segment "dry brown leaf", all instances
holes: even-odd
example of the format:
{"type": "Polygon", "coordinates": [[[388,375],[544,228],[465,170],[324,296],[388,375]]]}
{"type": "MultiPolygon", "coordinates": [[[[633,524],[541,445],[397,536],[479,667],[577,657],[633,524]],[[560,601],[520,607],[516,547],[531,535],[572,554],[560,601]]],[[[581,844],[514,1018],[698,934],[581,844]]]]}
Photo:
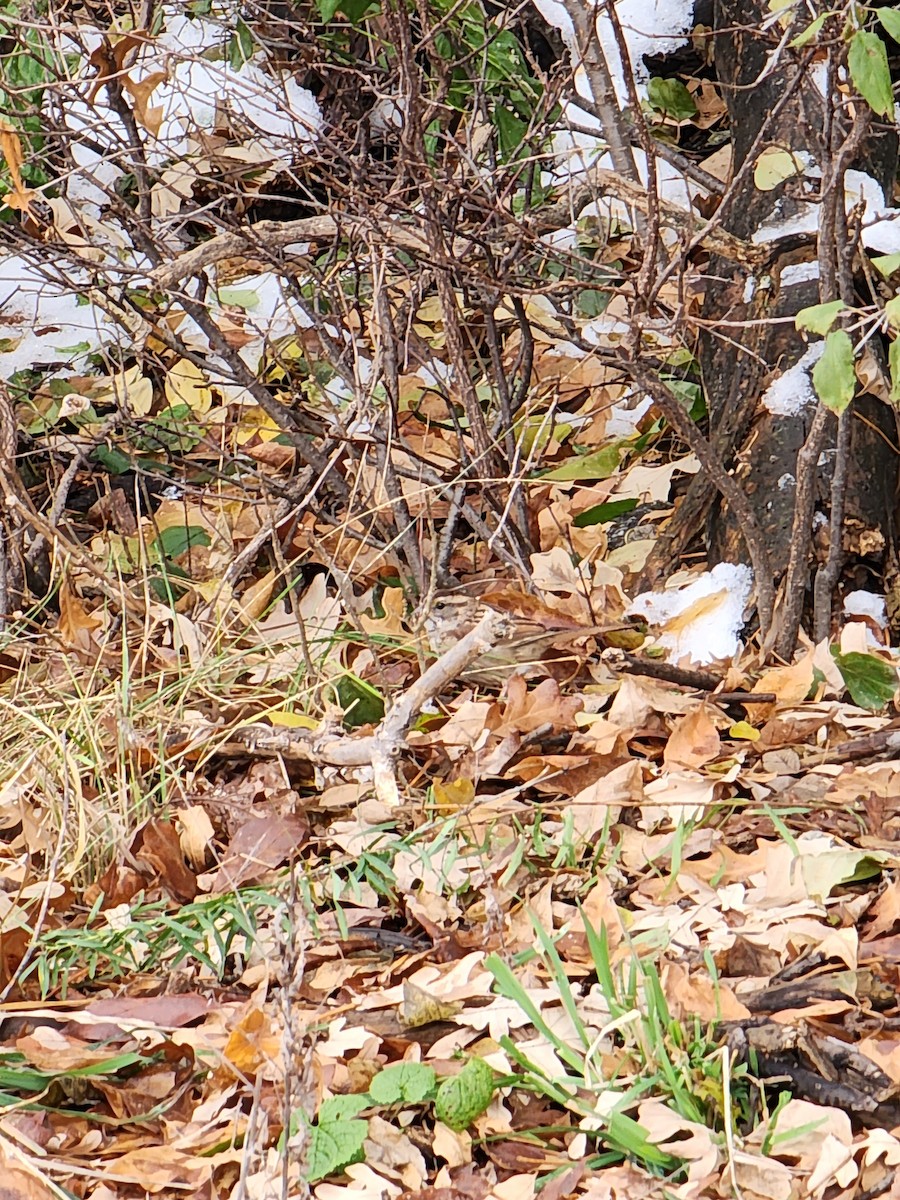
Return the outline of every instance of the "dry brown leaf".
{"type": "Polygon", "coordinates": [[[717,757],[721,748],[720,738],[708,708],[704,705],[699,705],[678,719],[675,723],[664,751],[664,764],[671,769],[682,767],[693,769],[703,766],[717,757]]]}
{"type": "Polygon", "coordinates": [[[260,1008],[252,1006],[241,1018],[231,1031],[224,1050],[224,1056],[240,1075],[255,1075],[265,1064],[276,1065],[281,1063],[284,1042],[275,1030],[269,1017],[260,1008]]]}

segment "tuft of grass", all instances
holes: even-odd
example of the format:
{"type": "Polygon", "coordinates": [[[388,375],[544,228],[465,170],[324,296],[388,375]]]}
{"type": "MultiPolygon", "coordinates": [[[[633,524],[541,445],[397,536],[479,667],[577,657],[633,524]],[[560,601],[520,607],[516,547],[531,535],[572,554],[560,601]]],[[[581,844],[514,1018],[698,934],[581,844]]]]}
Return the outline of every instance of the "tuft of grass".
{"type": "Polygon", "coordinates": [[[209,979],[217,981],[240,974],[284,909],[284,899],[271,889],[247,888],[237,892],[180,905],[174,913],[167,901],[140,901],[101,913],[99,900],[79,923],[69,923],[63,928],[45,928],[40,931],[38,952],[19,974],[20,985],[33,978],[42,999],[51,996],[65,998],[69,987],[111,982],[137,974],[170,973],[190,963],[194,967],[200,966],[209,979]]]}
{"type": "Polygon", "coordinates": [[[656,1145],[629,1112],[645,1095],[663,1101],[672,1112],[687,1122],[708,1126],[714,1137],[730,1147],[736,1122],[747,1128],[754,1115],[753,1097],[745,1068],[728,1063],[713,1029],[696,1020],[687,1025],[671,1017],[656,966],[633,948],[629,956],[613,965],[605,929],[595,930],[582,913],[598,991],[609,1016],[600,1030],[586,1020],[582,998],[568,975],[550,934],[532,919],[540,948],[536,956],[551,985],[550,996],[558,996],[567,1020],[566,1037],[524,987],[511,966],[496,954],[486,960],[500,995],[516,1003],[552,1051],[559,1069],[548,1070],[546,1054],[534,1059],[507,1036],[500,1043],[518,1069],[509,1083],[548,1099],[575,1115],[606,1160],[630,1159],[654,1174],[678,1173],[681,1163],[656,1145]]]}

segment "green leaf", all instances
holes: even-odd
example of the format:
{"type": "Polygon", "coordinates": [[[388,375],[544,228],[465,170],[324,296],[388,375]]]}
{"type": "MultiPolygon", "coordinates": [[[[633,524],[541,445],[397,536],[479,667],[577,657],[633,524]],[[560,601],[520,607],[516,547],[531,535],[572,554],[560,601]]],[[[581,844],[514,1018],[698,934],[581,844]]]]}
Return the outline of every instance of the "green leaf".
{"type": "Polygon", "coordinates": [[[613,292],[590,288],[578,293],[576,297],[576,306],[580,315],[587,318],[593,318],[601,315],[606,309],[612,297],[613,292]]]}
{"type": "Polygon", "coordinates": [[[854,652],[843,655],[832,650],[833,656],[853,702],[860,707],[872,710],[880,710],[892,700],[898,685],[897,669],[882,659],[870,654],[854,652]]]}
{"type": "Polygon", "coordinates": [[[839,330],[828,334],[823,354],[815,365],[812,375],[813,385],[817,395],[823,404],[837,414],[843,412],[852,400],[855,391],[856,383],[853,356],[853,346],[849,336],[845,331],[839,330]]]}
{"type": "Polygon", "coordinates": [[[209,546],[211,542],[210,534],[203,527],[197,526],[171,526],[162,530],[153,543],[153,548],[158,551],[163,558],[170,559],[175,559],[195,546],[209,546]]]}
{"type": "Polygon", "coordinates": [[[798,312],[795,318],[795,326],[798,331],[809,331],[824,337],[832,327],[837,316],[846,306],[842,300],[834,300],[829,302],[806,307],[798,312]]]}
{"type": "Polygon", "coordinates": [[[576,528],[583,528],[611,521],[624,514],[633,510],[637,505],[637,498],[632,498],[604,502],[594,506],[578,514],[574,519],[573,523],[576,528]]]}
{"type": "Polygon", "coordinates": [[[245,310],[251,310],[257,307],[259,303],[259,297],[256,291],[246,288],[239,288],[224,286],[218,289],[218,299],[221,304],[239,307],[245,310]]]}
{"type": "Polygon", "coordinates": [[[338,678],[333,685],[344,714],[344,724],[349,728],[355,728],[367,724],[375,724],[384,717],[385,709],[384,698],[373,686],[350,673],[346,673],[338,678]]]}
{"type": "Polygon", "coordinates": [[[669,389],[674,393],[693,420],[698,421],[704,418],[707,412],[705,400],[701,387],[697,384],[687,380],[674,377],[665,377],[664,381],[669,389]]]}
{"type": "Polygon", "coordinates": [[[900,404],[900,338],[894,338],[889,345],[889,366],[891,381],[890,402],[896,404],[900,404]]]}
{"type": "Polygon", "coordinates": [[[494,1073],[488,1064],[482,1059],[475,1057],[468,1060],[458,1075],[444,1080],[438,1088],[435,1100],[435,1117],[455,1131],[463,1130],[489,1106],[494,1092],[494,1073]]]}
{"type": "Polygon", "coordinates": [[[884,314],[892,331],[900,330],[900,295],[893,297],[887,301],[884,307],[884,314]]]}
{"type": "Polygon", "coordinates": [[[818,34],[830,14],[826,12],[816,18],[798,35],[789,44],[791,48],[797,48],[807,44],[811,40],[818,34]]]}
{"type": "Polygon", "coordinates": [[[338,12],[342,13],[352,23],[357,22],[372,5],[372,0],[316,0],[318,11],[323,22],[331,21],[338,12]]]}
{"type": "Polygon", "coordinates": [[[604,479],[613,474],[618,468],[622,455],[622,443],[617,443],[580,457],[568,460],[560,466],[544,474],[541,478],[551,481],[572,481],[588,479],[604,479]]]}
{"type": "Polygon", "coordinates": [[[891,9],[879,9],[876,14],[881,23],[890,37],[896,41],[900,42],[900,12],[895,8],[891,9]]]}
{"type": "Polygon", "coordinates": [[[877,115],[894,116],[894,103],[890,72],[885,44],[879,36],[865,30],[859,30],[852,37],[848,54],[848,66],[853,85],[877,115]]]}
{"type": "Polygon", "coordinates": [[[233,70],[237,70],[251,59],[254,51],[254,44],[252,35],[249,28],[242,19],[238,18],[235,27],[235,32],[228,46],[228,61],[233,70]]]}
{"type": "Polygon", "coordinates": [[[509,107],[501,103],[493,105],[492,116],[493,123],[497,131],[501,156],[504,161],[512,160],[522,148],[525,142],[528,127],[525,121],[521,120],[509,107]]]}
{"type": "Polygon", "coordinates": [[[880,272],[884,278],[888,278],[900,268],[900,253],[888,255],[875,257],[871,259],[873,266],[880,272]]]}
{"type": "Polygon", "coordinates": [[[92,452],[92,457],[114,475],[124,473],[134,468],[134,460],[129,456],[116,449],[103,446],[99,446],[92,452]]]}
{"type": "MultiPolygon", "coordinates": [[[[820,854],[801,855],[801,870],[804,884],[810,897],[823,902],[836,888],[876,877],[882,873],[889,857],[868,851],[846,849],[831,851],[820,854]]],[[[837,977],[831,974],[829,981],[833,986],[837,977]]]]}
{"type": "Polygon", "coordinates": [[[677,120],[689,120],[697,114],[697,106],[685,85],[677,79],[665,79],[654,77],[647,84],[647,98],[653,109],[677,120]]]}
{"type": "Polygon", "coordinates": [[[361,1120],[339,1120],[316,1126],[311,1132],[307,1150],[307,1180],[311,1183],[317,1182],[353,1163],[361,1161],[364,1157],[363,1145],[368,1132],[368,1122],[361,1120]]]}
{"type": "Polygon", "coordinates": [[[321,1126],[339,1121],[355,1118],[365,1109],[371,1107],[370,1097],[366,1094],[349,1094],[347,1095],[337,1095],[324,1100],[320,1106],[317,1116],[317,1123],[321,1126]]]}
{"type": "Polygon", "coordinates": [[[434,1094],[437,1078],[433,1068],[425,1064],[409,1062],[390,1065],[381,1071],[371,1079],[369,1094],[372,1101],[384,1105],[401,1103],[415,1104],[423,1102],[434,1094]]]}

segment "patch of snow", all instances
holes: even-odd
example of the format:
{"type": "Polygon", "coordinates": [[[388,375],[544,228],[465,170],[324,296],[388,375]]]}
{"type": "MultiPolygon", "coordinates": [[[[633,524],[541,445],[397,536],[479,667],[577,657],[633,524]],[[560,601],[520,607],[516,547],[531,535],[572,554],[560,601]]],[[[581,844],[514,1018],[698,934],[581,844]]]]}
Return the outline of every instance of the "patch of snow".
{"type": "MultiPolygon", "coordinates": [[[[616,9],[639,93],[644,97],[649,74],[642,57],[667,54],[680,47],[693,27],[693,0],[617,0],[616,9]]],[[[559,31],[570,53],[577,74],[584,76],[579,44],[570,11],[575,4],[590,10],[593,6],[586,0],[568,0],[567,4],[556,0],[534,0],[535,6],[547,22],[559,31]]],[[[606,12],[599,12],[596,19],[597,34],[612,77],[618,100],[622,105],[628,102],[625,74],[612,24],[606,12]]],[[[590,92],[581,92],[587,81],[585,77],[580,92],[590,98],[590,92]]]]}
{"type": "Polygon", "coordinates": [[[817,402],[810,376],[810,372],[823,353],[825,344],[823,340],[811,344],[797,363],[786,371],[769,385],[761,399],[763,405],[772,415],[790,417],[798,415],[807,407],[817,402]]]}
{"type": "Polygon", "coordinates": [[[796,480],[792,473],[786,472],[781,476],[777,482],[777,486],[780,491],[782,491],[795,486],[796,480]]]}
{"type": "Polygon", "coordinates": [[[788,265],[782,270],[780,278],[781,286],[785,287],[795,285],[818,279],[819,275],[819,265],[816,260],[788,265]]]}
{"type": "MultiPolygon", "coordinates": [[[[900,252],[900,210],[887,206],[883,189],[877,181],[866,173],[850,169],[845,175],[845,206],[848,213],[858,205],[862,204],[862,241],[865,247],[887,254],[900,252]]],[[[812,202],[801,202],[795,213],[785,216],[780,199],[767,220],[751,235],[754,244],[763,244],[798,234],[810,234],[818,231],[819,205],[812,202]]],[[[808,165],[804,173],[809,178],[821,178],[821,171],[816,165],[808,165]]]]}
{"type": "Polygon", "coordinates": [[[114,325],[100,308],[82,298],[76,289],[50,279],[34,264],[18,256],[0,257],[0,344],[10,343],[9,348],[0,352],[0,373],[5,380],[16,372],[40,364],[58,364],[59,369],[84,366],[88,356],[107,344],[122,340],[126,335],[114,325]]]}
{"type": "Polygon", "coordinates": [[[635,433],[642,418],[652,406],[653,402],[651,397],[645,396],[635,402],[635,398],[632,392],[614,404],[610,410],[604,432],[605,436],[611,438],[626,438],[635,433]]]}
{"type": "Polygon", "coordinates": [[[645,593],[632,602],[626,614],[644,616],[651,625],[659,627],[657,643],[673,652],[675,658],[688,657],[698,664],[732,659],[740,648],[739,634],[744,622],[744,610],[751,594],[753,578],[751,569],[743,564],[721,563],[679,590],[645,593]]]}
{"type": "MultiPolygon", "coordinates": [[[[545,186],[560,187],[579,183],[586,172],[596,169],[615,170],[601,133],[595,136],[566,128],[564,122],[553,134],[551,146],[556,159],[551,170],[542,173],[542,182],[545,186]]],[[[656,163],[657,190],[661,200],[690,212],[693,198],[707,194],[704,188],[687,178],[673,165],[659,158],[656,163]]],[[[633,221],[632,210],[622,201],[612,196],[604,196],[580,211],[579,220],[592,215],[622,220],[631,225],[633,221]]],[[[642,150],[636,147],[633,152],[636,167],[642,184],[646,187],[648,182],[646,156],[642,150]]],[[[575,109],[575,119],[581,123],[580,110],[575,109]]]]}
{"type": "Polygon", "coordinates": [[[229,29],[224,22],[207,20],[201,17],[187,17],[174,6],[164,6],[165,20],[165,29],[154,41],[156,47],[166,49],[178,54],[197,54],[216,48],[224,50],[233,36],[233,29],[229,29]]]}
{"type": "Polygon", "coordinates": [[[742,297],[743,304],[749,304],[752,300],[755,294],[757,287],[757,279],[752,275],[748,275],[746,280],[742,297]]]}
{"type": "Polygon", "coordinates": [[[847,594],[843,601],[843,611],[845,615],[868,617],[882,629],[886,628],[888,623],[885,598],[865,590],[857,590],[847,594]]]}
{"type": "Polygon", "coordinates": [[[630,332],[631,328],[629,323],[605,313],[588,321],[582,328],[581,333],[585,341],[593,345],[608,346],[630,332]]]}
{"type": "MultiPolygon", "coordinates": [[[[271,161],[290,166],[298,149],[309,150],[324,126],[317,99],[290,76],[266,70],[261,55],[234,68],[222,55],[234,31],[224,22],[187,18],[171,6],[167,11],[165,29],[155,38],[147,40],[127,74],[135,86],[155,84],[144,100],[152,128],[143,130],[147,165],[157,169],[198,153],[197,134],[211,131],[228,119],[237,136],[249,140],[271,161]]],[[[73,135],[70,148],[78,170],[68,179],[66,193],[70,200],[102,207],[114,183],[121,178],[130,156],[129,134],[109,103],[104,89],[97,90],[92,68],[85,66],[83,77],[75,81],[64,105],[64,122],[73,135]]]]}
{"type": "Polygon", "coordinates": [[[403,128],[406,117],[407,102],[405,97],[382,96],[378,99],[369,113],[369,124],[371,132],[375,134],[381,134],[394,132],[403,128]]]}
{"type": "Polygon", "coordinates": [[[762,244],[772,242],[799,234],[812,234],[818,232],[819,222],[819,205],[809,202],[803,202],[798,206],[798,210],[788,217],[781,213],[782,206],[779,200],[767,221],[754,232],[751,239],[754,244],[762,244]]]}

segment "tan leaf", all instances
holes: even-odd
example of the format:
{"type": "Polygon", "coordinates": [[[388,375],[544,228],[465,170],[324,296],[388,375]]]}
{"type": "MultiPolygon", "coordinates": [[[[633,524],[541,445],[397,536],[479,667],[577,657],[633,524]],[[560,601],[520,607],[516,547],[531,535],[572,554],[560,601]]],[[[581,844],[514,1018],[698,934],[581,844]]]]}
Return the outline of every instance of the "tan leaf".
{"type": "Polygon", "coordinates": [[[716,758],[721,748],[720,737],[706,706],[700,705],[676,721],[664,752],[664,764],[671,769],[681,767],[692,769],[702,766],[716,758]]]}
{"type": "Polygon", "coordinates": [[[209,816],[205,809],[198,805],[193,805],[177,813],[177,822],[180,828],[179,838],[182,851],[196,870],[202,870],[206,865],[211,843],[214,836],[214,829],[209,816]]]}
{"type": "Polygon", "coordinates": [[[203,371],[190,360],[182,359],[175,363],[170,369],[166,377],[164,390],[169,407],[185,405],[192,411],[199,414],[207,413],[212,405],[212,392],[203,371]]]}

